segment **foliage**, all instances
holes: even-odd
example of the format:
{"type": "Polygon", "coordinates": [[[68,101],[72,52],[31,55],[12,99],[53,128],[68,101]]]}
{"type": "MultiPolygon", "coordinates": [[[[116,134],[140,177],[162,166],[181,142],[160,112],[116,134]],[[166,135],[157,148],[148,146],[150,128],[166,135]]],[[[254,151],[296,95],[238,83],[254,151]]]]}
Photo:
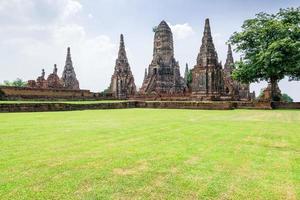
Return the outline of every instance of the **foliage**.
{"type": "Polygon", "coordinates": [[[296,199],[300,194],[299,174],[300,166],[299,152],[300,148],[300,112],[285,110],[268,111],[256,110],[212,111],[204,110],[125,109],[121,110],[93,110],[86,111],[0,114],[0,158],[1,162],[0,169],[1,185],[0,189],[1,199],[58,199],[62,200],[77,199],[217,199],[225,197],[229,199],[296,199]]]}
{"type": "Polygon", "coordinates": [[[235,32],[231,37],[229,41],[232,44],[236,46],[236,51],[242,53],[243,60],[236,63],[237,68],[233,73],[233,77],[238,81],[246,83],[265,80],[271,83],[273,92],[275,83],[287,76],[291,79],[295,79],[300,78],[300,7],[298,8],[292,8],[282,9],[276,14],[258,13],[255,18],[246,20],[242,26],[242,32],[235,32]]]}
{"type": "Polygon", "coordinates": [[[152,29],[153,32],[155,33],[157,30],[158,26],[154,26],[152,29]]]}
{"type": "Polygon", "coordinates": [[[290,103],[294,101],[293,100],[288,94],[284,93],[282,95],[282,100],[281,98],[282,101],[290,103]]]}
{"type": "Polygon", "coordinates": [[[5,80],[3,85],[6,86],[22,87],[26,87],[27,86],[27,82],[26,82],[19,78],[17,78],[17,79],[11,82],[6,80],[5,80]]]}
{"type": "Polygon", "coordinates": [[[192,70],[189,70],[187,80],[187,84],[190,85],[192,84],[192,70]]]}

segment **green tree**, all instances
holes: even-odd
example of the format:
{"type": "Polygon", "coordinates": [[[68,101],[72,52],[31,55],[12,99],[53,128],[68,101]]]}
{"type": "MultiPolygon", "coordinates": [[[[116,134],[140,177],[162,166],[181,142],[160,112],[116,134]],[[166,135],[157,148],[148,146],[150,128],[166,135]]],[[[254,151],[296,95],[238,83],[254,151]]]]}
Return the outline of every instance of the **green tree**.
{"type": "Polygon", "coordinates": [[[282,96],[282,101],[284,102],[288,102],[289,103],[293,102],[293,99],[287,94],[283,93],[282,96]]]}
{"type": "Polygon", "coordinates": [[[189,70],[188,73],[187,79],[187,83],[188,87],[190,87],[192,83],[192,70],[189,70]]]}
{"type": "Polygon", "coordinates": [[[25,87],[27,86],[27,82],[26,82],[19,78],[17,78],[17,79],[11,82],[6,80],[5,80],[3,85],[6,86],[10,86],[21,87],[25,87]]]}
{"type": "Polygon", "coordinates": [[[233,72],[234,79],[244,83],[256,82],[264,80],[269,82],[271,85],[271,91],[272,99],[276,100],[275,93],[277,82],[287,76],[292,80],[299,80],[300,76],[300,7],[296,8],[292,8],[282,9],[276,14],[258,13],[254,19],[248,19],[243,23],[241,32],[234,32],[229,41],[232,44],[236,46],[236,51],[241,53],[243,59],[235,64],[237,69],[233,72]]]}

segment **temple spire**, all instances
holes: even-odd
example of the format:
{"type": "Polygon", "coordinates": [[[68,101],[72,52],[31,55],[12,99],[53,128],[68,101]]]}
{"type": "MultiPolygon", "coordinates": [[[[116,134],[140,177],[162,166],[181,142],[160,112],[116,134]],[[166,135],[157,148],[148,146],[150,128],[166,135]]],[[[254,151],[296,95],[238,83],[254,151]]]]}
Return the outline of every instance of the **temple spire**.
{"type": "Polygon", "coordinates": [[[215,50],[215,47],[213,43],[213,37],[212,39],[210,24],[209,19],[206,19],[205,22],[204,32],[203,33],[202,44],[200,48],[200,51],[197,58],[197,64],[202,66],[204,67],[206,67],[213,66],[211,67],[218,66],[218,58],[217,54],[215,50]]]}
{"type": "Polygon", "coordinates": [[[212,38],[211,33],[210,23],[208,17],[205,21],[204,36],[204,37],[208,38],[212,38]]]}
{"type": "Polygon", "coordinates": [[[57,66],[58,65],[54,64],[53,74],[57,74],[58,68],[57,70],[57,66]]]}
{"type": "Polygon", "coordinates": [[[120,36],[120,48],[123,47],[124,49],[125,46],[124,41],[124,37],[122,33],[120,36]]]}
{"type": "Polygon", "coordinates": [[[110,92],[113,93],[114,96],[119,99],[125,99],[132,95],[134,95],[136,91],[136,87],[134,82],[134,78],[132,74],[128,60],[126,54],[126,50],[125,48],[124,37],[122,33],[120,36],[120,42],[118,56],[115,63],[114,72],[111,78],[111,82],[109,88],[110,92]]]}
{"type": "Polygon", "coordinates": [[[226,62],[224,68],[226,71],[232,71],[234,68],[234,61],[232,51],[231,45],[229,43],[228,46],[227,57],[226,62]]]}
{"type": "Polygon", "coordinates": [[[41,77],[44,79],[45,77],[45,69],[42,69],[41,77]]]}
{"type": "Polygon", "coordinates": [[[147,77],[147,68],[145,68],[144,79],[144,81],[147,77]]]}
{"type": "MultiPolygon", "coordinates": [[[[128,62],[126,53],[125,46],[124,37],[122,33],[120,36],[120,39],[119,50],[118,55],[117,62],[128,62]]],[[[120,65],[116,65],[117,68],[120,65]]]]}
{"type": "Polygon", "coordinates": [[[72,89],[76,90],[79,89],[79,83],[76,77],[76,74],[73,67],[73,63],[72,63],[70,47],[68,47],[67,50],[67,55],[64,70],[62,76],[63,87],[65,87],[67,89],[72,89]]]}

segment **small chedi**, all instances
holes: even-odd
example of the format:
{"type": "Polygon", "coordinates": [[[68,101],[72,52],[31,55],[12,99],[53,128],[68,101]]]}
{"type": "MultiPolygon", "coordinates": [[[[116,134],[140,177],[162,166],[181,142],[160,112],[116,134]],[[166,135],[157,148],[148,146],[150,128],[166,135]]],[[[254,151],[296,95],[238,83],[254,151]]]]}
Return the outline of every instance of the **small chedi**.
{"type": "Polygon", "coordinates": [[[63,88],[62,82],[57,74],[58,68],[57,70],[57,65],[55,64],[54,66],[53,73],[48,76],[47,80],[47,84],[48,88],[63,88]]]}
{"type": "Polygon", "coordinates": [[[231,100],[250,99],[251,97],[248,84],[241,84],[237,82],[232,79],[232,73],[234,69],[234,62],[232,54],[231,45],[228,46],[228,50],[227,57],[224,69],[222,67],[222,63],[218,61],[218,56],[213,43],[213,39],[211,34],[211,30],[210,26],[209,19],[206,19],[205,22],[204,35],[203,33],[202,44],[197,59],[197,63],[192,70],[192,85],[191,83],[192,96],[197,99],[204,100],[231,100]]]}
{"type": "Polygon", "coordinates": [[[62,77],[61,80],[59,77],[57,73],[58,71],[56,63],[54,66],[53,73],[50,74],[46,80],[45,77],[45,71],[46,70],[42,69],[42,75],[38,77],[36,81],[34,80],[29,80],[28,83],[28,87],[32,88],[53,89],[65,89],[76,90],[80,90],[78,80],[76,79],[76,75],[73,66],[71,58],[70,48],[68,48],[66,62],[62,77]]]}
{"type": "Polygon", "coordinates": [[[269,83],[267,87],[268,88],[266,88],[262,91],[262,95],[259,97],[259,101],[270,101],[272,100],[272,96],[278,99],[279,101],[282,97],[282,94],[277,82],[274,86],[275,89],[273,91],[275,91],[275,94],[272,95],[272,89],[272,85],[269,83]]]}
{"type": "Polygon", "coordinates": [[[140,94],[170,94],[183,93],[186,88],[185,80],[180,76],[180,70],[178,62],[176,61],[174,57],[173,36],[170,28],[166,22],[162,21],[156,29],[154,39],[153,58],[151,63],[145,73],[143,84],[140,90],[140,94]]]}
{"type": "Polygon", "coordinates": [[[127,57],[125,47],[124,38],[122,34],[121,33],[120,40],[120,44],[119,48],[118,57],[116,60],[115,65],[114,72],[111,78],[111,84],[110,82],[109,92],[113,94],[113,96],[119,99],[125,99],[129,97],[134,95],[136,92],[136,86],[135,84],[133,75],[131,71],[129,63],[127,57]]]}

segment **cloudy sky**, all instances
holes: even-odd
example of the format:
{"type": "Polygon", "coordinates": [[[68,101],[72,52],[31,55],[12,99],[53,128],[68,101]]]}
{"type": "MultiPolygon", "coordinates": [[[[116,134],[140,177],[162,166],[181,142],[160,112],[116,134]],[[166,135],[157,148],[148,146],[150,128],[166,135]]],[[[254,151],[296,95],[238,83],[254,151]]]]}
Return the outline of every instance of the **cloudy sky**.
{"type": "MultiPolygon", "coordinates": [[[[195,65],[198,51],[200,47],[205,18],[210,18],[211,25],[214,42],[221,61],[225,62],[227,48],[225,43],[233,32],[239,30],[242,23],[245,19],[254,17],[255,13],[262,12],[276,12],[280,8],[299,6],[299,0],[186,0],[57,0],[0,0],[0,82],[7,80],[13,80],[18,77],[24,80],[34,79],[40,75],[42,67],[49,73],[53,71],[53,64],[57,64],[61,75],[64,65],[67,47],[70,46],[75,69],[82,88],[94,91],[101,91],[108,87],[113,70],[118,49],[119,35],[124,34],[126,47],[129,60],[136,82],[137,86],[141,86],[144,70],[150,63],[152,58],[153,33],[151,29],[164,19],[170,24],[174,35],[175,49],[175,57],[180,63],[182,73],[186,62],[191,67],[195,65]]],[[[282,91],[289,94],[295,100],[300,101],[300,83],[284,80],[279,83],[282,91]]],[[[267,83],[251,84],[251,89],[258,93],[267,83]]],[[[234,55],[237,60],[239,55],[234,55]]]]}

